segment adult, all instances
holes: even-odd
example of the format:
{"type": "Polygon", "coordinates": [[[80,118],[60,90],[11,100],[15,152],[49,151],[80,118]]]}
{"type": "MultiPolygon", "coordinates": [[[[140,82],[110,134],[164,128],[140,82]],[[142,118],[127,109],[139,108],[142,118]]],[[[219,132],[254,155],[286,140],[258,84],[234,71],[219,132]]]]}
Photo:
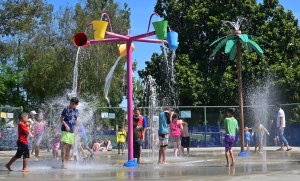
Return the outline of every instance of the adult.
{"type": "Polygon", "coordinates": [[[38,113],[34,110],[33,109],[30,113],[28,121],[31,123],[29,124],[32,124],[36,122],[38,115],[38,113]]]}
{"type": "Polygon", "coordinates": [[[34,132],[34,125],[37,121],[38,113],[34,110],[32,110],[29,115],[28,124],[30,124],[30,131],[29,136],[30,140],[33,139],[35,133],[34,132]]]}
{"type": "Polygon", "coordinates": [[[164,108],[164,111],[159,113],[159,130],[158,130],[160,146],[159,153],[159,157],[158,164],[165,164],[166,162],[166,152],[168,145],[169,132],[169,128],[170,120],[172,116],[172,113],[169,108],[164,108]]]}
{"type": "Polygon", "coordinates": [[[284,131],[286,126],[286,123],[285,114],[283,110],[279,104],[276,105],[277,112],[278,110],[277,115],[277,125],[278,135],[282,145],[280,146],[282,147],[277,150],[282,151],[284,150],[284,147],[287,147],[286,151],[290,151],[292,149],[289,145],[287,140],[284,135],[284,131]]]}
{"type": "Polygon", "coordinates": [[[146,117],[141,114],[141,112],[140,108],[136,107],[134,109],[134,115],[133,120],[135,124],[137,124],[138,129],[140,130],[139,138],[140,142],[139,140],[140,150],[140,158],[142,154],[142,150],[145,142],[145,136],[148,125],[147,126],[147,121],[146,117]]]}

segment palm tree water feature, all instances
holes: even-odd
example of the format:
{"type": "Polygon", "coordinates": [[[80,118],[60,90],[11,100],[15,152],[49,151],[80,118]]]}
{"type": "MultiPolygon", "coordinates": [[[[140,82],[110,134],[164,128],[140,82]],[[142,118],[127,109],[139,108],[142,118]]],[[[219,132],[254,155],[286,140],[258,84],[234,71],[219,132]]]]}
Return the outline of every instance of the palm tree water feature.
{"type": "Polygon", "coordinates": [[[92,23],[94,31],[94,39],[89,40],[86,34],[81,32],[75,35],[73,39],[74,44],[79,47],[87,47],[94,44],[99,43],[109,43],[126,42],[127,72],[127,101],[128,139],[128,161],[123,166],[130,167],[135,167],[139,166],[133,157],[133,92],[132,69],[132,51],[133,49],[132,44],[134,41],[150,43],[168,43],[170,48],[174,50],[178,47],[178,36],[171,36],[174,34],[171,32],[167,32],[167,27],[168,21],[163,21],[153,22],[153,24],[155,31],[150,32],[150,26],[153,15],[158,15],[157,13],[153,13],[150,17],[148,27],[148,31],[143,34],[132,36],[128,33],[127,35],[123,35],[119,34],[113,32],[108,13],[102,13],[100,21],[93,21],[92,23]],[[153,39],[145,38],[153,35],[157,35],[157,39],[153,39]],[[107,31],[108,23],[110,27],[110,31],[107,31]],[[106,21],[101,20],[106,16],[106,21]],[[110,36],[109,38],[105,38],[105,35],[110,36]]]}
{"type": "Polygon", "coordinates": [[[211,44],[211,46],[217,43],[219,43],[218,44],[213,51],[211,55],[211,57],[215,56],[216,53],[224,46],[225,46],[225,53],[230,55],[229,56],[230,60],[233,61],[236,59],[236,63],[238,78],[239,109],[240,113],[240,129],[242,134],[241,135],[241,152],[238,154],[241,156],[248,156],[248,152],[245,152],[244,147],[244,112],[244,101],[243,96],[242,77],[242,73],[241,56],[242,52],[241,48],[244,47],[248,52],[252,52],[255,51],[261,58],[263,55],[263,51],[257,43],[251,40],[247,34],[242,34],[240,28],[242,24],[242,22],[246,19],[239,17],[238,17],[236,22],[232,22],[228,21],[224,22],[229,24],[235,29],[234,33],[224,37],[218,39],[211,44]]]}

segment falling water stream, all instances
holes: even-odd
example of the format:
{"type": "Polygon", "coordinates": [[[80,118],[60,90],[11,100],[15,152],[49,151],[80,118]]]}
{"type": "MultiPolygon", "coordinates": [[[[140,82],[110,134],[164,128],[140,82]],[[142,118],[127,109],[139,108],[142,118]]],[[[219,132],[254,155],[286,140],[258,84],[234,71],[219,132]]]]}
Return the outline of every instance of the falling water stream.
{"type": "Polygon", "coordinates": [[[164,103],[163,104],[175,107],[176,108],[178,104],[178,93],[175,88],[176,84],[176,80],[174,68],[174,61],[176,57],[176,52],[174,51],[172,51],[172,55],[170,61],[169,59],[168,52],[169,54],[168,49],[165,45],[166,44],[162,43],[163,55],[165,60],[166,68],[166,76],[165,80],[167,81],[166,83],[168,86],[169,91],[168,92],[165,96],[164,94],[165,99],[166,99],[164,103]]]}
{"type": "Polygon", "coordinates": [[[75,97],[77,96],[77,92],[78,80],[78,65],[80,50],[82,48],[78,47],[76,56],[74,68],[73,73],[73,83],[72,88],[71,95],[75,97]]]}
{"type": "Polygon", "coordinates": [[[118,64],[122,57],[123,56],[119,56],[115,62],[113,66],[107,75],[105,81],[104,93],[105,99],[106,99],[109,106],[110,107],[111,107],[110,102],[110,100],[108,96],[110,87],[111,85],[112,80],[114,72],[118,64]]]}

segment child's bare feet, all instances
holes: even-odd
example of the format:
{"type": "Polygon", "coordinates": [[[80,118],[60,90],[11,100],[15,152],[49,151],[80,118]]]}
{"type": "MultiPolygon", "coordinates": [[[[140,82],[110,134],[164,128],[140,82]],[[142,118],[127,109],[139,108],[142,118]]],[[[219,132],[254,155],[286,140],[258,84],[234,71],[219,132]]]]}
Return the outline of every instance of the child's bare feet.
{"type": "Polygon", "coordinates": [[[231,165],[232,164],[228,163],[227,162],[226,167],[230,167],[231,165]]]}
{"type": "Polygon", "coordinates": [[[6,164],[5,167],[10,171],[12,171],[11,167],[9,166],[11,165],[6,164]]]}
{"type": "Polygon", "coordinates": [[[30,172],[32,171],[28,168],[25,168],[21,171],[24,172],[30,172]]]}
{"type": "Polygon", "coordinates": [[[231,165],[231,167],[234,167],[235,166],[235,162],[232,162],[231,165]]]}

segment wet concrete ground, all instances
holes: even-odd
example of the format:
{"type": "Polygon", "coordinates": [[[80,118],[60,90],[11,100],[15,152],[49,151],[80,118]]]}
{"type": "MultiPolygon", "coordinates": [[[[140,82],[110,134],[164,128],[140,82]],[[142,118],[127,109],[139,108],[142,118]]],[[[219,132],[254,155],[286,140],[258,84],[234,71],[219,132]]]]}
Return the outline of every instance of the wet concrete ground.
{"type": "MultiPolygon", "coordinates": [[[[101,152],[96,154],[96,159],[78,163],[71,161],[68,170],[60,170],[60,161],[55,161],[51,159],[51,154],[44,151],[42,153],[42,158],[38,161],[33,158],[30,159],[30,168],[33,172],[27,173],[21,173],[22,160],[17,161],[12,167],[15,171],[9,172],[5,169],[4,165],[16,152],[0,152],[0,180],[29,180],[33,181],[40,180],[78,180],[82,181],[93,180],[188,180],[241,180],[300,180],[300,148],[293,148],[293,150],[288,152],[284,151],[273,151],[277,149],[269,147],[264,153],[255,154],[251,152],[249,157],[240,157],[236,156],[236,167],[228,168],[224,167],[226,165],[223,148],[206,148],[192,149],[189,157],[172,158],[172,149],[168,150],[167,165],[157,165],[157,154],[153,155],[150,150],[144,150],[142,162],[138,168],[127,168],[122,166],[127,160],[127,155],[118,155],[115,150],[112,152],[101,152]]],[[[235,155],[237,155],[239,148],[235,148],[235,155]]]]}

